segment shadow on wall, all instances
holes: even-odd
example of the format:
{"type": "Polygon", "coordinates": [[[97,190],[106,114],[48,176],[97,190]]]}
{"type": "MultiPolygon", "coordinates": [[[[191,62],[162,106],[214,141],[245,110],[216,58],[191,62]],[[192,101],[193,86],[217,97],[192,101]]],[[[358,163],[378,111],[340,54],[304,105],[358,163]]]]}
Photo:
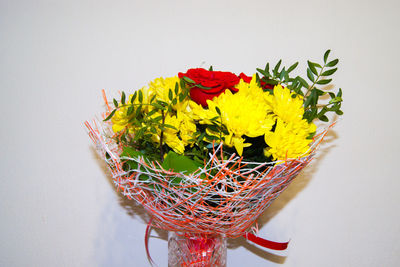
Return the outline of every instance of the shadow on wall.
{"type": "MultiPolygon", "coordinates": [[[[330,143],[337,138],[337,134],[331,129],[326,136],[317,153],[316,157],[311,164],[302,171],[293,181],[288,187],[266,210],[258,219],[258,225],[260,229],[271,220],[275,216],[300,192],[305,188],[313,177],[313,175],[318,169],[319,164],[316,161],[322,161],[331,148],[335,147],[330,143]]],[[[139,203],[124,196],[115,187],[106,163],[100,158],[93,147],[93,153],[96,154],[96,158],[103,170],[107,175],[108,181],[115,190],[119,203],[129,216],[133,218],[140,218],[145,225],[149,222],[150,217],[143,207],[139,203]]],[[[228,239],[228,248],[233,249],[242,246],[254,254],[266,260],[276,263],[282,264],[286,261],[286,256],[275,255],[256,246],[249,242],[244,237],[240,237],[236,239],[228,239]]],[[[150,236],[162,239],[166,241],[168,240],[168,232],[161,229],[153,228],[156,232],[158,236],[150,236]]]]}

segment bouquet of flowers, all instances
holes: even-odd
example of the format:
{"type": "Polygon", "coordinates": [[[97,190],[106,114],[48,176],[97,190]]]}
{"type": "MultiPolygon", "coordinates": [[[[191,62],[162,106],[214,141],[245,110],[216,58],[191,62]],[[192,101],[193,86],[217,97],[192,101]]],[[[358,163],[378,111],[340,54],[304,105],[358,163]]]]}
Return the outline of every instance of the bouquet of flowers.
{"type": "Polygon", "coordinates": [[[269,63],[253,75],[240,74],[196,68],[180,73],[174,77],[156,79],[144,87],[130,94],[121,91],[120,98],[109,101],[104,97],[107,109],[101,122],[86,123],[91,137],[110,169],[116,186],[129,198],[136,199],[152,216],[152,226],[175,232],[201,234],[221,234],[233,238],[246,234],[257,218],[311,160],[328,127],[318,132],[314,120],[329,121],[326,113],[331,112],[341,115],[342,90],[333,93],[330,76],[336,72],[338,59],[328,60],[330,50],[324,54],[322,65],[308,60],[307,79],[297,76],[292,78],[291,73],[297,67],[298,61],[288,68],[281,66],[281,59],[271,70],[269,63]]]}

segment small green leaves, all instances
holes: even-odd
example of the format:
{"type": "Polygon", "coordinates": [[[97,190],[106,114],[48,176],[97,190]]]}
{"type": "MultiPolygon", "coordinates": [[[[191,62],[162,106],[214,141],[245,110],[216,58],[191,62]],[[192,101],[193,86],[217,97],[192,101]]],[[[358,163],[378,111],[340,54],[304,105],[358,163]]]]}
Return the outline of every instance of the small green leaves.
{"type": "Polygon", "coordinates": [[[116,99],[113,99],[113,103],[116,109],[117,107],[118,109],[118,103],[116,99]]]}
{"type": "MultiPolygon", "coordinates": [[[[322,121],[326,122],[330,119],[324,114],[327,112],[332,111],[339,115],[344,113],[339,109],[342,101],[341,94],[341,88],[336,96],[333,92],[327,92],[319,89],[315,86],[322,85],[326,85],[330,83],[332,79],[327,79],[322,77],[328,77],[334,74],[337,70],[337,68],[334,68],[337,64],[339,60],[335,59],[331,61],[327,61],[331,50],[327,50],[324,54],[323,60],[325,61],[323,66],[315,62],[307,61],[308,66],[307,71],[307,77],[313,83],[309,86],[301,77],[296,77],[295,82],[300,82],[302,86],[308,90],[304,95],[304,104],[305,112],[303,117],[310,122],[317,118],[322,121]],[[331,98],[327,105],[318,105],[319,97],[328,93],[331,98]]],[[[297,93],[300,90],[296,87],[290,87],[297,93]]],[[[322,89],[327,90],[327,86],[322,89]]]]}

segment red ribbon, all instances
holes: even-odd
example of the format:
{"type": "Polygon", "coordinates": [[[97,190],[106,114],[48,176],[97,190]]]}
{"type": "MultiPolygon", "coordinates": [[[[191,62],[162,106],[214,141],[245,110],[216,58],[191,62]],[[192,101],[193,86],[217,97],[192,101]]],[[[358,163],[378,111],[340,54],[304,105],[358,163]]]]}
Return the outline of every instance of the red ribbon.
{"type": "Polygon", "coordinates": [[[246,233],[242,235],[248,240],[256,244],[269,249],[276,250],[285,250],[288,246],[289,242],[285,242],[283,243],[271,241],[258,237],[255,235],[250,233],[246,233]]]}
{"type": "Polygon", "coordinates": [[[149,241],[151,228],[151,224],[153,220],[153,218],[151,218],[147,225],[146,229],[145,238],[145,243],[146,253],[149,261],[152,266],[154,265],[154,262],[150,255],[149,246],[149,241]]]}

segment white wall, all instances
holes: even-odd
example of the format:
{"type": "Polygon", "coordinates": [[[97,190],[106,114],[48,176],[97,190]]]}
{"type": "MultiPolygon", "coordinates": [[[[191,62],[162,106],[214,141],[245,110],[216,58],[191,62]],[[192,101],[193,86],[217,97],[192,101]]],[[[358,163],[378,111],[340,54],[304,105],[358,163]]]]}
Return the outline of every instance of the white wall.
{"type": "MultiPolygon", "coordinates": [[[[232,241],[228,253],[228,266],[398,266],[400,262],[399,190],[400,180],[397,167],[400,123],[397,107],[400,99],[399,74],[399,2],[394,0],[370,1],[319,1],[315,0],[293,1],[58,1],[24,1],[0,0],[0,87],[2,104],[0,108],[0,175],[1,179],[0,196],[0,266],[148,266],[143,241],[146,225],[141,208],[123,199],[115,190],[104,167],[96,156],[83,126],[84,121],[102,112],[101,88],[112,94],[120,90],[135,90],[157,76],[171,76],[190,67],[200,66],[204,62],[222,70],[251,73],[268,61],[275,62],[282,57],[287,65],[299,60],[303,63],[300,69],[304,73],[306,59],[319,60],[326,49],[332,48],[332,55],[341,59],[334,83],[344,89],[344,117],[331,134],[317,158],[277,200],[260,219],[260,235],[278,241],[292,240],[286,256],[277,256],[248,244],[242,239],[232,241]]],[[[164,233],[158,232],[164,239],[151,238],[151,254],[159,266],[166,266],[167,246],[164,233]]]]}

